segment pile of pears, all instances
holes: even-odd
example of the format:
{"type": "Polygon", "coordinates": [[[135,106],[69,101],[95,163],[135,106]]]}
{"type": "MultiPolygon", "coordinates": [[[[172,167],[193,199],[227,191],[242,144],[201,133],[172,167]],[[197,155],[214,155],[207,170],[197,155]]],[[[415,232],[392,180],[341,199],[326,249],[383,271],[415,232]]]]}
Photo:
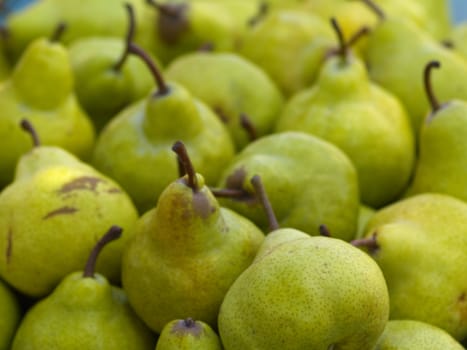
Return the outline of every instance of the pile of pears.
{"type": "Polygon", "coordinates": [[[463,350],[467,345],[467,23],[453,23],[447,0],[37,0],[17,9],[8,1],[0,2],[0,148],[0,350],[131,350],[463,350]]]}

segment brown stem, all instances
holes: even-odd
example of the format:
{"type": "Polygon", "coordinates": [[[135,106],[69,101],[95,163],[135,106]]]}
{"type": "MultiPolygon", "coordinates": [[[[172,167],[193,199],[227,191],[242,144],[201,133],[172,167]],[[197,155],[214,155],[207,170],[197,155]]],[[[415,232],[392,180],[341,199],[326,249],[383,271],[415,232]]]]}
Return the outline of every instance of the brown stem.
{"type": "Polygon", "coordinates": [[[246,191],[242,189],[224,188],[222,189],[210,188],[211,191],[215,197],[220,198],[226,198],[243,199],[246,197],[251,197],[251,195],[246,191]]]}
{"type": "Polygon", "coordinates": [[[258,138],[257,131],[251,120],[246,113],[241,113],[240,116],[240,123],[242,127],[247,133],[250,141],[254,141],[258,138]]]}
{"type": "Polygon", "coordinates": [[[135,16],[133,6],[129,3],[125,3],[124,5],[126,9],[128,17],[128,27],[125,40],[125,48],[121,55],[119,59],[116,63],[113,68],[116,71],[120,71],[125,63],[130,53],[130,45],[132,42],[134,37],[136,25],[135,22],[135,16]]]}
{"type": "Polygon", "coordinates": [[[327,226],[328,225],[322,224],[319,227],[319,231],[321,236],[330,237],[331,237],[331,234],[327,226]]]}
{"type": "Polygon", "coordinates": [[[202,52],[213,52],[215,47],[214,48],[214,44],[211,42],[206,42],[204,43],[198,47],[197,51],[202,52]]]}
{"type": "Polygon", "coordinates": [[[253,27],[263,20],[269,11],[269,3],[266,1],[262,1],[262,2],[258,4],[257,14],[256,12],[253,17],[250,18],[247,22],[248,25],[253,27]]]}
{"type": "Polygon", "coordinates": [[[254,188],[257,197],[260,201],[264,209],[268,219],[269,225],[269,230],[272,231],[279,229],[280,227],[279,225],[273,209],[259,175],[254,175],[250,181],[254,188]]]}
{"type": "Polygon", "coordinates": [[[60,22],[55,29],[50,38],[50,42],[56,43],[54,42],[59,42],[64,33],[67,28],[67,24],[64,22],[60,22]]]}
{"type": "Polygon", "coordinates": [[[158,10],[161,14],[174,18],[177,18],[181,16],[181,11],[185,8],[184,3],[177,7],[177,4],[161,4],[157,2],[154,0],[146,0],[146,3],[152,6],[158,10]]]}
{"type": "Polygon", "coordinates": [[[376,252],[380,247],[377,241],[377,234],[375,231],[370,238],[362,238],[353,240],[349,243],[356,247],[364,247],[366,248],[372,253],[376,252]]]}
{"type": "Polygon", "coordinates": [[[435,68],[440,68],[442,64],[438,61],[429,61],[425,67],[424,72],[424,84],[426,93],[432,109],[433,114],[434,113],[439,110],[441,106],[434,93],[431,78],[431,73],[434,67],[435,68]]]}
{"type": "Polygon", "coordinates": [[[363,26],[365,27],[360,28],[357,32],[353,34],[349,40],[347,41],[346,46],[348,48],[352,47],[357,42],[363,37],[369,34],[371,30],[369,27],[367,27],[363,26]]]}
{"type": "Polygon", "coordinates": [[[184,320],[184,324],[186,328],[190,328],[194,327],[196,323],[194,319],[192,318],[187,318],[185,319],[184,320]]]}
{"type": "Polygon", "coordinates": [[[118,226],[114,225],[109,228],[106,234],[104,234],[94,247],[91,252],[86,263],[83,274],[83,277],[89,277],[93,278],[94,276],[97,259],[104,246],[110,242],[117,239],[121,236],[122,232],[122,228],[118,226]]]}
{"type": "Polygon", "coordinates": [[[22,129],[29,133],[32,139],[34,148],[35,147],[39,147],[41,145],[40,140],[38,136],[37,132],[29,120],[25,119],[23,119],[20,121],[20,125],[22,129]]]}
{"type": "Polygon", "coordinates": [[[362,0],[364,4],[365,4],[377,15],[380,20],[381,21],[385,20],[386,16],[385,12],[383,11],[381,7],[378,6],[374,1],[370,0],[362,0]]]}
{"type": "Polygon", "coordinates": [[[346,60],[346,59],[348,52],[348,48],[344,38],[343,33],[338,22],[336,18],[331,18],[331,23],[333,28],[337,35],[338,41],[339,46],[335,53],[341,56],[342,60],[346,60]]]}
{"type": "Polygon", "coordinates": [[[129,52],[138,56],[143,60],[149,69],[153,76],[155,80],[158,90],[153,96],[162,96],[169,93],[170,89],[165,82],[158,68],[155,63],[145,51],[135,43],[130,43],[128,47],[129,52]]]}
{"type": "Polygon", "coordinates": [[[172,150],[177,154],[179,163],[182,165],[188,178],[188,186],[195,192],[199,191],[199,186],[194,168],[190,159],[188,153],[184,144],[180,141],[176,141],[172,146],[172,150]]]}

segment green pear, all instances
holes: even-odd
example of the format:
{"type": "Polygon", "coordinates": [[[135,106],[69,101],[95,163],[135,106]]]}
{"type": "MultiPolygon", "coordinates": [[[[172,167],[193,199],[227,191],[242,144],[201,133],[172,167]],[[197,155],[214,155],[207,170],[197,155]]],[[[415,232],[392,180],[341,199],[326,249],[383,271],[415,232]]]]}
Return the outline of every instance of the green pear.
{"type": "Polygon", "coordinates": [[[434,79],[440,99],[447,100],[456,98],[467,99],[467,61],[459,54],[448,48],[408,20],[398,17],[387,16],[382,18],[379,24],[375,26],[368,40],[365,56],[371,79],[396,95],[405,106],[411,119],[414,135],[418,136],[419,130],[429,108],[429,102],[425,95],[422,78],[425,63],[431,60],[440,61],[444,68],[434,79]]]}
{"type": "Polygon", "coordinates": [[[166,68],[165,75],[168,79],[178,82],[189,90],[193,95],[206,103],[219,114],[222,120],[226,125],[238,149],[242,148],[252,139],[262,136],[271,132],[284,103],[284,98],[275,84],[260,67],[234,53],[221,53],[197,52],[178,57],[166,68]],[[254,134],[250,135],[242,125],[241,114],[246,114],[254,129],[254,134]]]}
{"type": "Polygon", "coordinates": [[[467,311],[466,293],[467,277],[464,272],[464,267],[467,262],[467,203],[446,194],[425,193],[398,201],[376,212],[367,224],[365,237],[354,241],[354,245],[364,247],[379,265],[387,282],[390,299],[390,319],[411,319],[426,322],[443,329],[459,340],[467,337],[467,320],[465,316],[467,311]]]}
{"type": "Polygon", "coordinates": [[[95,135],[93,126],[90,120],[78,103],[73,90],[73,75],[68,52],[64,46],[45,38],[40,38],[33,42],[27,49],[21,59],[16,65],[10,77],[0,85],[0,109],[2,113],[0,120],[0,157],[2,161],[0,165],[0,186],[4,186],[10,183],[13,178],[15,166],[20,156],[30,148],[30,140],[18,127],[21,118],[27,118],[33,123],[40,134],[43,144],[59,146],[83,159],[90,157],[94,142],[95,135]]]}
{"type": "Polygon", "coordinates": [[[270,238],[278,241],[277,236],[284,235],[281,245],[276,243],[272,249],[258,258],[239,276],[226,294],[220,309],[218,326],[221,339],[225,350],[254,349],[258,350],[267,349],[345,349],[372,350],[383,330],[387,321],[389,312],[389,301],[387,288],[382,272],[369,257],[342,240],[328,237],[311,237],[307,235],[294,234],[290,228],[276,230],[266,236],[263,245],[267,245],[270,238]]]}
{"type": "Polygon", "coordinates": [[[317,38],[324,37],[332,38],[332,30],[323,19],[315,15],[301,11],[289,9],[290,10],[280,10],[269,13],[265,17],[246,32],[239,48],[239,53],[259,66],[273,79],[285,96],[289,96],[303,87],[307,78],[303,76],[302,65],[296,63],[302,60],[301,56],[308,45],[317,38]]]}
{"type": "Polygon", "coordinates": [[[358,218],[358,224],[357,233],[355,237],[357,239],[362,237],[366,233],[365,230],[367,224],[371,217],[376,213],[376,209],[370,207],[362,204],[360,206],[358,218]]]}
{"type": "Polygon", "coordinates": [[[238,212],[251,220],[263,229],[268,225],[261,206],[252,197],[253,190],[249,180],[256,173],[261,177],[281,226],[299,229],[311,235],[318,234],[319,225],[326,223],[335,236],[347,240],[352,239],[356,232],[359,203],[358,182],[355,167],[346,155],[334,145],[322,139],[302,132],[290,131],[265,136],[251,143],[235,156],[223,173],[215,195],[228,197],[221,200],[221,204],[238,212]]]}
{"type": "Polygon", "coordinates": [[[0,319],[0,350],[6,350],[10,349],[11,343],[13,339],[14,335],[19,324],[21,319],[21,313],[20,306],[18,302],[17,298],[13,292],[6,283],[0,280],[0,314],[2,315],[0,319]]]}
{"type": "Polygon", "coordinates": [[[434,350],[464,350],[464,347],[445,331],[439,328],[424,322],[409,320],[389,320],[382,335],[379,340],[374,350],[411,350],[415,349],[434,350]]]}
{"type": "Polygon", "coordinates": [[[264,237],[263,233],[251,222],[233,211],[221,207],[205,183],[203,176],[195,172],[182,142],[176,142],[173,147],[186,171],[186,175],[169,184],[160,196],[156,207],[146,212],[138,221],[134,231],[134,238],[129,243],[123,257],[122,282],[131,304],[137,313],[151,329],[159,334],[168,322],[191,315],[194,319],[205,322],[214,328],[217,323],[218,310],[226,292],[237,277],[252,261],[264,237]]]}
{"type": "Polygon", "coordinates": [[[380,207],[392,201],[399,196],[408,184],[414,163],[415,151],[414,140],[410,124],[410,120],[404,107],[395,96],[370,81],[364,63],[350,52],[337,22],[334,18],[333,24],[339,35],[342,47],[324,62],[316,82],[311,88],[303,90],[292,97],[285,106],[276,126],[278,132],[294,130],[310,133],[331,142],[344,151],[354,164],[358,172],[360,194],[362,202],[372,207],[380,207]]]}
{"type": "Polygon", "coordinates": [[[172,156],[171,146],[175,140],[180,139],[186,143],[195,166],[203,173],[208,184],[213,184],[219,179],[220,172],[234,155],[234,144],[225,126],[208,106],[195,98],[181,85],[164,81],[153,61],[138,46],[131,44],[132,49],[144,58],[155,78],[158,86],[151,94],[126,108],[113,118],[100,133],[94,151],[93,164],[101,171],[116,180],[130,195],[141,213],[153,208],[159,196],[164,189],[177,175],[177,165],[172,156]]]}
{"type": "Polygon", "coordinates": [[[75,40],[69,47],[70,58],[75,80],[75,90],[79,102],[87,113],[92,119],[97,129],[101,130],[109,120],[126,106],[141,99],[147,95],[154,86],[153,79],[147,73],[147,69],[143,62],[136,57],[130,56],[128,46],[133,38],[136,27],[133,7],[128,3],[126,7],[129,14],[129,26],[126,41],[112,37],[87,37],[75,40]]]}
{"type": "Polygon", "coordinates": [[[29,152],[23,155],[18,162],[14,181],[0,193],[0,250],[5,253],[0,255],[0,277],[27,296],[40,297],[49,294],[65,275],[78,269],[84,264],[88,252],[97,240],[95,232],[103,231],[112,224],[118,224],[127,231],[121,240],[105,251],[97,267],[98,271],[115,282],[119,282],[122,251],[132,233],[132,229],[138,217],[137,211],[129,197],[118,184],[59,147],[38,145],[38,138],[26,120],[21,124],[33,134],[36,146],[29,152]]]}
{"type": "Polygon", "coordinates": [[[100,251],[110,242],[118,238],[123,230],[117,226],[111,226],[107,233],[98,241],[92,250],[86,263],[84,271],[71,273],[65,277],[50,295],[40,300],[29,309],[19,327],[14,339],[12,350],[33,350],[37,349],[62,350],[81,349],[110,350],[153,350],[155,345],[155,337],[134,312],[131,308],[123,290],[110,284],[104,276],[95,272],[95,264],[100,251]]]}
{"type": "Polygon", "coordinates": [[[201,321],[200,321],[187,318],[182,320],[175,320],[170,322],[165,325],[158,339],[156,350],[223,350],[218,336],[209,325],[201,321]]]}
{"type": "Polygon", "coordinates": [[[467,201],[467,142],[465,138],[467,131],[467,101],[456,99],[443,103],[439,102],[436,96],[438,88],[432,80],[445,69],[445,65],[435,74],[431,73],[433,69],[441,66],[439,61],[430,61],[425,67],[425,83],[427,96],[431,104],[431,111],[421,126],[419,138],[419,153],[412,181],[406,195],[413,195],[418,193],[431,192],[444,193],[467,201]]]}
{"type": "Polygon", "coordinates": [[[448,40],[452,43],[454,50],[462,55],[467,60],[467,22],[465,21],[455,25],[452,29],[448,36],[448,40]]]}

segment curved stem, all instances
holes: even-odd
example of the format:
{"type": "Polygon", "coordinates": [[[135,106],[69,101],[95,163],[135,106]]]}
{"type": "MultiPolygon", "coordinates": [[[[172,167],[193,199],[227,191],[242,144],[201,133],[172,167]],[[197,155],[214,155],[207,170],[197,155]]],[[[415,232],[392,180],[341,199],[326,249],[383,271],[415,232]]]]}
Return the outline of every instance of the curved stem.
{"type": "Polygon", "coordinates": [[[41,145],[40,140],[38,136],[37,132],[33,126],[30,122],[30,121],[26,119],[22,119],[20,122],[20,125],[22,129],[29,133],[32,139],[34,148],[35,147],[39,147],[41,145]]]}
{"type": "Polygon", "coordinates": [[[348,50],[347,45],[344,38],[343,33],[336,18],[331,18],[331,23],[333,28],[337,35],[339,45],[339,49],[336,52],[336,54],[339,54],[343,60],[345,60],[347,56],[347,52],[348,50]]]}
{"type": "Polygon", "coordinates": [[[378,17],[381,21],[385,20],[386,16],[385,12],[375,3],[371,0],[362,0],[378,17]]]}
{"type": "Polygon", "coordinates": [[[431,73],[434,67],[435,68],[440,68],[442,64],[438,61],[429,61],[425,67],[424,72],[424,84],[426,93],[432,109],[433,113],[434,113],[439,110],[441,106],[434,93],[431,78],[431,73]]]}
{"type": "Polygon", "coordinates": [[[259,175],[254,175],[250,181],[254,188],[256,193],[257,198],[259,199],[266,213],[268,219],[269,225],[269,230],[272,231],[279,229],[280,227],[279,225],[273,209],[259,175]]]}
{"type": "Polygon", "coordinates": [[[266,1],[261,1],[258,5],[258,7],[257,11],[247,22],[248,26],[253,26],[257,25],[260,21],[262,21],[269,11],[269,3],[266,1]]]}
{"type": "Polygon", "coordinates": [[[331,237],[331,234],[327,226],[328,225],[322,224],[319,227],[319,231],[321,236],[330,237],[331,237]]]}
{"type": "Polygon", "coordinates": [[[145,51],[140,47],[136,44],[132,42],[128,47],[129,52],[138,56],[144,61],[151,72],[156,82],[158,89],[154,96],[161,96],[166,94],[169,92],[169,88],[165,82],[160,71],[157,67],[155,63],[145,51]]]}
{"type": "Polygon", "coordinates": [[[188,153],[184,144],[180,141],[176,141],[172,147],[172,149],[177,155],[179,164],[182,165],[188,178],[188,186],[195,192],[199,191],[199,186],[194,168],[190,159],[188,153]]]}
{"type": "Polygon", "coordinates": [[[125,40],[125,48],[121,55],[119,59],[116,63],[113,68],[116,71],[120,71],[127,59],[130,53],[130,45],[134,37],[136,24],[135,23],[135,16],[133,6],[129,3],[124,3],[128,16],[128,27],[125,40]]]}
{"type": "Polygon", "coordinates": [[[254,141],[258,138],[257,131],[251,120],[246,113],[241,113],[240,116],[240,123],[242,127],[247,133],[250,141],[254,141]]]}
{"type": "Polygon", "coordinates": [[[60,22],[55,29],[50,38],[50,41],[53,42],[59,42],[64,33],[67,28],[67,24],[64,22],[60,22]]]}
{"type": "Polygon", "coordinates": [[[83,277],[94,277],[96,263],[99,255],[105,245],[112,241],[117,239],[121,236],[122,232],[122,228],[118,226],[114,225],[109,228],[106,234],[104,234],[101,238],[96,244],[90,254],[88,259],[83,273],[83,277]]]}

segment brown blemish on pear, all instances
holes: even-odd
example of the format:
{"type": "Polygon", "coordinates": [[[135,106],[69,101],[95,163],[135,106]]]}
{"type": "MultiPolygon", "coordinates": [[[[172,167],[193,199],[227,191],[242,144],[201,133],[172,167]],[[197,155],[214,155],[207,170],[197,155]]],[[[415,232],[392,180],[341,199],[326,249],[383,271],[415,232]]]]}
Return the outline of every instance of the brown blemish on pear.
{"type": "Polygon", "coordinates": [[[111,188],[106,191],[108,193],[113,194],[122,193],[122,192],[119,188],[113,187],[115,188],[111,188]]]}
{"type": "Polygon", "coordinates": [[[73,191],[86,190],[97,193],[97,185],[102,182],[105,182],[101,179],[96,177],[88,176],[84,176],[73,179],[72,181],[66,183],[62,186],[58,192],[61,194],[65,194],[73,191]]]}
{"type": "Polygon", "coordinates": [[[6,256],[6,260],[7,264],[9,264],[11,259],[12,254],[13,242],[13,231],[11,227],[9,227],[8,230],[7,239],[6,256]]]}
{"type": "Polygon", "coordinates": [[[201,326],[201,325],[191,318],[186,318],[188,319],[177,321],[173,326],[171,330],[171,332],[176,334],[182,336],[186,334],[190,334],[197,338],[199,338],[202,334],[203,330],[201,326]]]}
{"type": "Polygon", "coordinates": [[[45,220],[53,217],[58,215],[62,215],[73,214],[78,211],[78,209],[73,207],[65,206],[52,211],[51,211],[44,216],[43,217],[42,219],[45,220]]]}

